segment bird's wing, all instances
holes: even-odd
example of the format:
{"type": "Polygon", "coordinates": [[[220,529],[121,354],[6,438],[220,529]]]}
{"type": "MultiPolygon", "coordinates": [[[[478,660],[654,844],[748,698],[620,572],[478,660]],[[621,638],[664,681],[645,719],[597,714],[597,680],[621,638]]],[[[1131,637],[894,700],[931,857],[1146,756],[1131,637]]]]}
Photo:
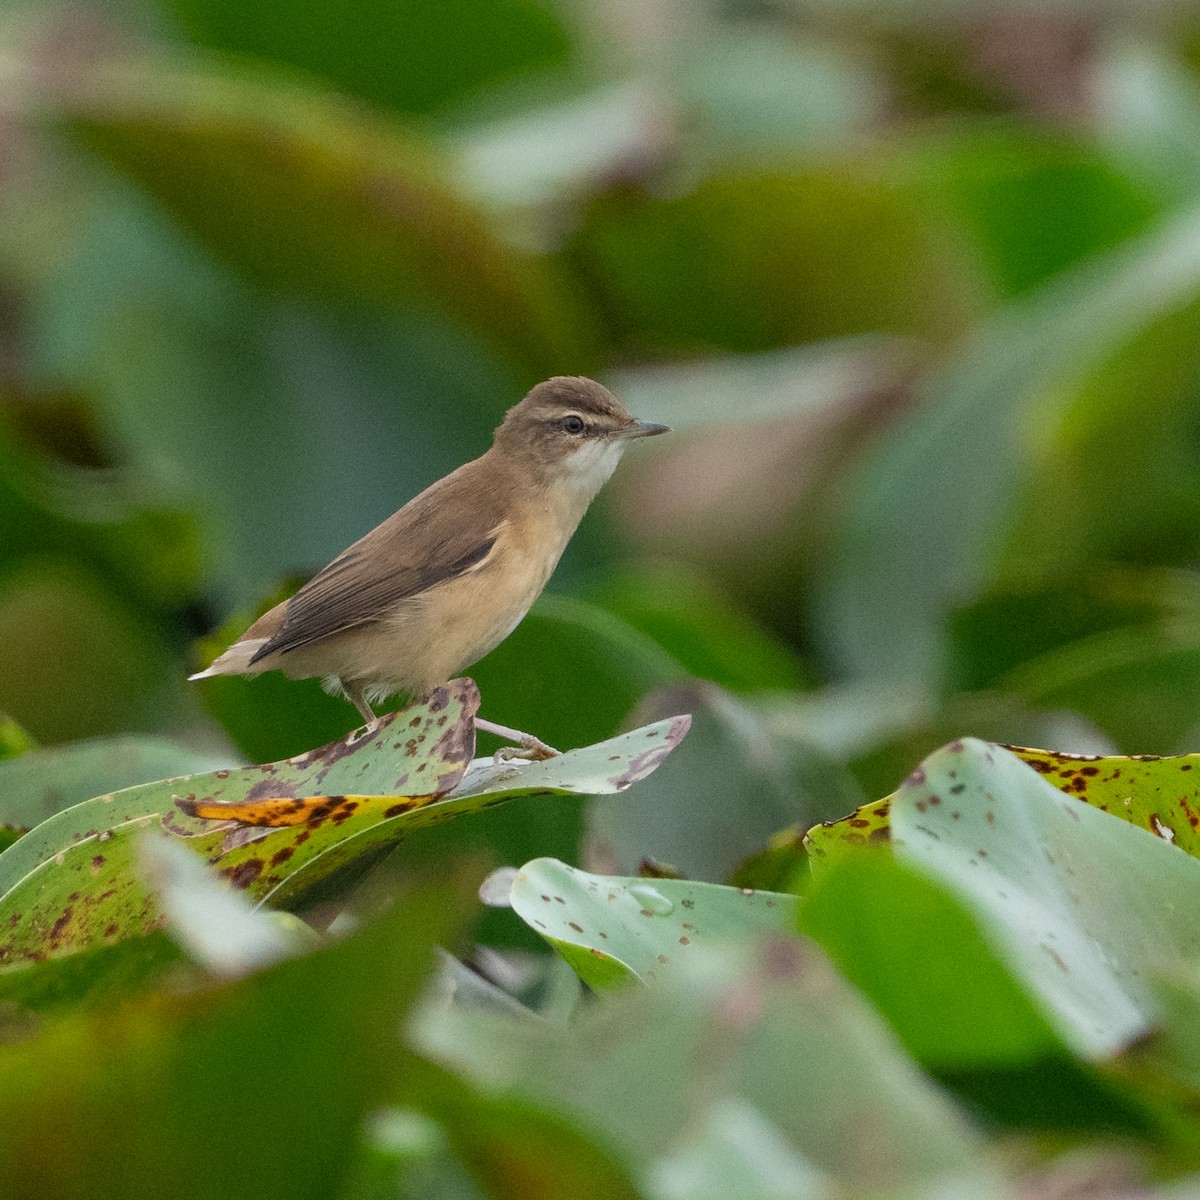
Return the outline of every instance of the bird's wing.
{"type": "Polygon", "coordinates": [[[258,649],[251,662],[291,651],[356,627],[373,624],[385,618],[399,603],[482,566],[495,545],[503,524],[486,490],[450,486],[453,475],[432,486],[341,554],[317,574],[288,601],[285,616],[277,632],[258,649]]]}

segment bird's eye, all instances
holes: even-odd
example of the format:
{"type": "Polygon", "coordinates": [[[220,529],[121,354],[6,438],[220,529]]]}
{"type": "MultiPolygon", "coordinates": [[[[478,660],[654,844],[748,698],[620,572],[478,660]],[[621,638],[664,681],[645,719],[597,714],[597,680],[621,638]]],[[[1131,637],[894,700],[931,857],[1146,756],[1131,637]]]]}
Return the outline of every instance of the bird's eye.
{"type": "Polygon", "coordinates": [[[577,415],[571,414],[562,419],[561,425],[564,431],[572,435],[578,435],[584,432],[585,422],[577,415]]]}

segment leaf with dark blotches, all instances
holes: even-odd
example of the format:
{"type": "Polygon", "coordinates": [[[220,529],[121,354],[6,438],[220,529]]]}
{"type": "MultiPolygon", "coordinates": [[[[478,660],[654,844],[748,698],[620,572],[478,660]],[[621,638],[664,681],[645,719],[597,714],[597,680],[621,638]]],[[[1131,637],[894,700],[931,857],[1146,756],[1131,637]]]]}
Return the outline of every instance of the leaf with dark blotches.
{"type": "Polygon", "coordinates": [[[1161,757],[1144,755],[1091,757],[1009,745],[1008,750],[1040,773],[1045,780],[1060,790],[1094,807],[1138,826],[1200,858],[1200,754],[1161,757]]]}
{"type": "Polygon", "coordinates": [[[807,831],[803,840],[810,861],[838,858],[859,848],[875,845],[886,845],[890,839],[890,796],[861,806],[845,817],[820,823],[807,831]]]}
{"type": "Polygon", "coordinates": [[[255,805],[247,815],[266,823],[255,825],[236,819],[246,810],[236,805],[227,816],[218,806],[194,806],[183,800],[178,807],[195,809],[195,817],[181,810],[163,819],[164,828],[188,838],[235,887],[243,888],[255,899],[278,905],[293,905],[300,895],[341,868],[376,848],[398,841],[412,831],[502,804],[521,795],[594,795],[619,793],[652,772],[683,737],[690,723],[687,717],[674,717],[592,746],[567,752],[543,762],[497,764],[490,758],[473,762],[451,792],[431,795],[394,795],[344,794],[255,805]],[[302,824],[288,824],[292,816],[308,813],[302,824]]]}
{"type": "Polygon", "coordinates": [[[1200,957],[1200,931],[1193,917],[1200,905],[1200,864],[1147,831],[1104,813],[1050,785],[1047,778],[1006,748],[969,738],[952,743],[928,757],[895,793],[891,814],[896,856],[951,892],[976,919],[1007,968],[1074,1052],[1088,1059],[1108,1057],[1150,1032],[1162,1018],[1152,982],[1157,975],[1183,972],[1200,957]]]}
{"type": "Polygon", "coordinates": [[[255,901],[290,906],[339,869],[423,827],[533,794],[600,794],[621,791],[654,770],[686,733],[689,718],[677,717],[541,763],[471,762],[478,692],[472,680],[457,680],[436,691],[425,703],[384,718],[368,737],[349,737],[284,762],[154,783],[88,801],[45,821],[0,857],[0,927],[5,929],[0,962],[109,942],[159,927],[162,908],[138,871],[135,842],[141,829],[161,827],[202,856],[235,887],[255,901]]]}
{"type": "MultiPolygon", "coordinates": [[[[5,932],[0,958],[4,962],[108,942],[150,931],[161,923],[161,908],[137,867],[136,833],[157,826],[191,837],[205,833],[194,845],[224,872],[235,887],[248,888],[263,874],[266,862],[231,823],[187,818],[177,805],[210,805],[224,800],[256,803],[273,797],[290,804],[295,797],[340,795],[349,791],[389,794],[389,805],[412,794],[448,793],[462,778],[473,752],[478,692],[472,680],[456,680],[437,690],[422,704],[384,718],[368,737],[347,737],[283,762],[164,780],[111,793],[67,808],[39,825],[0,855],[0,926],[5,932]]],[[[333,811],[288,836],[314,842],[291,868],[292,872],[346,834],[333,811]]],[[[273,866],[282,869],[286,856],[273,866]]]]}
{"type": "MultiPolygon", "coordinates": [[[[1010,745],[1006,749],[1039,772],[1049,784],[1087,804],[1146,830],[1200,858],[1200,754],[1172,756],[1084,756],[1010,745]]],[[[805,835],[805,846],[811,860],[835,858],[862,845],[886,844],[891,836],[890,814],[891,796],[860,807],[848,816],[812,827],[805,835]]]]}

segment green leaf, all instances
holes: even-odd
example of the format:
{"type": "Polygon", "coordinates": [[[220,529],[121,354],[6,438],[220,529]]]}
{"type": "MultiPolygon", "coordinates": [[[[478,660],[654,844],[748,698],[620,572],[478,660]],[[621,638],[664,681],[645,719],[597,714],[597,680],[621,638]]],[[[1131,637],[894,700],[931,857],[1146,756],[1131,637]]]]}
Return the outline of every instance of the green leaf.
{"type": "Polygon", "coordinates": [[[1040,773],[1049,784],[1097,809],[1123,819],[1200,858],[1200,758],[1200,754],[1164,757],[1148,755],[1128,756],[1099,756],[1075,755],[1022,747],[1007,747],[1012,753],[1040,773]]]}
{"type": "Polygon", "coordinates": [[[634,874],[645,857],[672,864],[689,877],[722,882],[748,856],[758,850],[781,828],[807,825],[821,812],[819,805],[831,795],[852,796],[839,769],[807,749],[779,738],[747,703],[717,687],[700,682],[664,689],[646,698],[633,715],[638,722],[682,711],[692,712],[698,732],[688,754],[673,760],[636,795],[594,803],[588,811],[588,840],[599,860],[616,873],[634,874]]]}
{"type": "Polygon", "coordinates": [[[1022,1065],[1039,1058],[1066,1054],[1066,1047],[1027,990],[986,937],[984,925],[952,890],[892,856],[859,854],[844,857],[829,869],[824,863],[813,886],[807,890],[799,914],[799,928],[820,943],[846,978],[884,1015],[909,1050],[923,1065],[943,1070],[1022,1065]]]}
{"type": "Polygon", "coordinates": [[[27,556],[37,559],[62,556],[81,574],[97,574],[112,587],[118,601],[159,615],[164,608],[191,598],[199,577],[199,543],[194,520],[181,513],[150,502],[146,483],[116,469],[89,472],[39,455],[13,434],[7,421],[0,420],[0,563],[12,566],[27,556]]]}
{"type": "MultiPolygon", "coordinates": [[[[1012,576],[1062,575],[1064,553],[1135,554],[1126,507],[1108,502],[1117,493],[1138,504],[1149,487],[1173,494],[1194,472],[1185,416],[1195,377],[1195,304],[1200,292],[1200,217],[1190,211],[1170,223],[1066,270],[1028,297],[1001,310],[921,387],[909,419],[896,424],[861,463],[839,545],[820,596],[826,644],[849,675],[907,681],[932,692],[945,667],[944,622],[949,611],[981,593],[999,572],[1002,548],[1012,546],[1012,576]],[[1148,356],[1137,344],[1161,328],[1169,354],[1148,356]],[[1036,475],[1019,514],[1013,496],[1036,475]],[[1021,435],[1031,419],[1043,434],[1034,443],[1021,435]],[[1097,499],[1076,504],[1082,481],[1097,499]],[[1107,527],[1093,539],[1086,529],[1093,518],[1107,527]],[[1146,410],[1146,396],[1156,399],[1153,420],[1146,410]],[[1132,369],[1113,371],[1117,361],[1132,369]]],[[[1158,507],[1167,519],[1180,510],[1158,507]]]]}
{"type": "Polygon", "coordinates": [[[57,1018],[25,1041],[7,1044],[0,1068],[0,1169],[6,1196],[16,1200],[46,1196],[95,1200],[154,1194],[169,1177],[174,1193],[199,1200],[245,1195],[267,1200],[334,1195],[349,1166],[364,1115],[378,1105],[404,1064],[397,1033],[407,1007],[425,980],[435,943],[454,944],[469,906],[471,869],[442,871],[438,882],[416,882],[403,890],[395,907],[342,941],[230,984],[135,998],[114,1011],[57,1018]],[[246,1116],[247,1092],[261,1087],[271,1096],[269,1120],[246,1116]],[[72,1132],[66,1139],[46,1136],[55,1119],[72,1132]]]}
{"type": "Polygon", "coordinates": [[[891,796],[861,806],[848,816],[824,822],[809,829],[804,836],[804,844],[811,863],[832,864],[862,848],[873,846],[886,846],[891,840],[891,796]]]}
{"type": "Polygon", "coordinates": [[[936,751],[894,795],[890,812],[895,853],[949,890],[975,915],[1008,968],[1034,998],[1059,1035],[1079,1056],[1094,1059],[1110,1056],[1146,1033],[1161,1016],[1150,981],[1155,974],[1177,970],[1200,955],[1200,932],[1191,916],[1200,900],[1200,863],[1153,835],[1065,795],[1017,757],[1001,748],[969,739],[936,751]]]}
{"type": "Polygon", "coordinates": [[[582,1200],[637,1200],[642,1196],[618,1161],[618,1154],[580,1128],[567,1113],[550,1111],[536,1102],[511,1096],[499,1097],[474,1089],[447,1071],[418,1060],[405,1079],[399,1098],[437,1119],[448,1140],[492,1200],[556,1200],[566,1196],[582,1200]]]}
{"type": "Polygon", "coordinates": [[[652,1175],[654,1194],[666,1200],[762,1200],[766,1195],[779,1200],[823,1200],[836,1193],[834,1181],[806,1157],[796,1152],[780,1129],[753,1106],[735,1097],[712,1104],[698,1127],[688,1130],[681,1143],[656,1163],[652,1175]]]}
{"type": "MultiPolygon", "coordinates": [[[[680,564],[661,564],[628,570],[609,579],[592,593],[595,601],[659,644],[693,676],[735,691],[798,687],[802,676],[800,665],[790,648],[742,611],[704,577],[680,564]]],[[[650,405],[642,411],[659,413],[650,405]]]]}
{"type": "Polygon", "coordinates": [[[136,835],[159,824],[213,864],[232,886],[259,902],[295,905],[320,882],[417,829],[531,794],[587,794],[620,791],[652,772],[683,736],[690,722],[685,716],[541,763],[513,765],[480,760],[468,771],[478,693],[471,680],[459,680],[436,691],[426,703],[383,719],[367,736],[346,738],[285,762],[151,784],[102,797],[68,809],[33,830],[0,857],[0,922],[7,922],[6,958],[33,956],[138,934],[159,925],[162,911],[136,870],[136,835]]]}
{"type": "MultiPolygon", "coordinates": [[[[0,553],[0,707],[18,717],[40,742],[54,742],[113,733],[127,728],[156,729],[184,716],[188,699],[184,683],[160,629],[123,599],[108,579],[78,558],[26,557],[8,571],[0,553]]],[[[142,542],[142,552],[155,554],[149,543],[142,542]]]]}
{"type": "Polygon", "coordinates": [[[878,163],[846,156],[836,161],[734,168],[725,162],[685,191],[663,195],[624,186],[595,198],[570,249],[602,291],[602,304],[616,316],[623,339],[640,349],[713,347],[741,353],[763,351],[804,341],[884,331],[941,336],[964,320],[975,285],[935,224],[928,207],[880,178],[878,163]]]}
{"type": "Polygon", "coordinates": [[[513,77],[566,65],[571,44],[561,16],[552,7],[533,0],[453,0],[428,8],[417,6],[396,7],[385,0],[359,0],[332,8],[320,0],[263,0],[250,13],[228,0],[166,0],[165,6],[178,17],[196,42],[219,51],[245,54],[293,66],[329,81],[336,89],[388,107],[421,113],[459,103],[491,84],[511,81],[513,77]]]}
{"type": "MultiPolygon", "coordinates": [[[[10,934],[3,947],[5,960],[82,947],[146,932],[161,923],[162,913],[136,866],[137,837],[143,830],[160,826],[191,836],[191,846],[208,857],[229,856],[221,864],[232,886],[262,898],[293,877],[300,868],[342,842],[341,815],[347,802],[341,794],[338,813],[283,832],[278,841],[300,839],[301,853],[286,852],[268,866],[259,843],[272,829],[234,831],[229,822],[209,822],[184,816],[177,803],[218,804],[224,799],[255,802],[266,797],[324,797],[358,788],[388,794],[387,806],[410,807],[409,795],[427,796],[458,783],[469,762],[478,695],[472,682],[460,680],[434,693],[428,702],[411,713],[393,714],[368,736],[356,742],[352,736],[284,762],[158,782],[111,793],[74,806],[45,821],[0,856],[0,918],[10,934]]],[[[385,819],[385,807],[376,805],[373,824],[385,819]]],[[[311,875],[324,876],[324,862],[311,875]]]]}
{"type": "Polygon", "coordinates": [[[787,931],[795,927],[796,897],[673,879],[644,879],[589,874],[552,859],[539,859],[525,865],[516,876],[509,896],[513,910],[555,948],[590,987],[601,989],[635,981],[648,982],[678,971],[678,962],[696,953],[696,948],[724,939],[743,938],[758,930],[787,931]]]}
{"type": "Polygon", "coordinates": [[[146,831],[139,839],[139,869],[154,893],[172,939],[213,976],[234,978],[247,974],[321,944],[312,928],[292,914],[259,910],[175,840],[146,831]]]}
{"type": "Polygon", "coordinates": [[[461,321],[516,358],[532,381],[564,362],[587,363],[589,353],[573,299],[542,260],[516,252],[498,240],[484,219],[445,182],[446,174],[432,146],[319,90],[249,71],[187,70],[148,63],[91,77],[84,89],[52,98],[59,113],[88,145],[135,180],[224,260],[267,288],[366,306],[430,306],[461,321]]]}
{"type": "Polygon", "coordinates": [[[583,1010],[571,1024],[523,1021],[426,1006],[414,1027],[419,1047],[497,1095],[524,1098],[556,1114],[567,1113],[596,1139],[613,1148],[640,1177],[664,1156],[675,1152],[735,1100],[753,1107],[782,1134],[795,1154],[839,1178],[846,1188],[883,1193],[904,1183],[915,1185],[969,1164],[979,1145],[957,1109],[913,1066],[881,1019],[840,977],[813,943],[775,935],[698,948],[647,988],[626,988],[583,1010]]]}
{"type": "Polygon", "coordinates": [[[35,961],[25,961],[0,967],[0,1001],[43,1015],[112,1010],[159,981],[169,972],[187,973],[185,957],[176,943],[163,932],[157,931],[146,935],[35,961]]]}
{"type": "Polygon", "coordinates": [[[36,750],[8,762],[0,761],[0,823],[30,828],[60,811],[95,796],[174,776],[187,775],[224,765],[213,756],[199,753],[155,736],[115,736],[36,750]]]}
{"type": "MultiPolygon", "coordinates": [[[[1075,799],[1133,824],[1200,859],[1200,755],[1158,756],[1101,756],[1072,754],[1010,745],[1006,750],[1039,772],[1046,781],[1075,799]]],[[[860,807],[851,815],[814,826],[804,836],[805,845],[810,857],[821,863],[844,857],[853,848],[871,844],[887,844],[891,836],[891,796],[860,807]]]]}

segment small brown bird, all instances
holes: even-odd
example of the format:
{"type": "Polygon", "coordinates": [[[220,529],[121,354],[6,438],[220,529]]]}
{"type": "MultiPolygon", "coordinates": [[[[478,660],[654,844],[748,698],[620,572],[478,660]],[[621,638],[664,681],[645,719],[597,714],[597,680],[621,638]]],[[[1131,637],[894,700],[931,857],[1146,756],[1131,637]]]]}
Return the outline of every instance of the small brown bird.
{"type": "MultiPolygon", "coordinates": [[[[637,421],[607,389],[586,377],[556,377],[537,385],[506,414],[487,453],[440,479],[343,552],[287,600],[268,611],[205,670],[191,676],[252,675],[276,669],[293,678],[324,677],[327,689],[343,691],[369,724],[376,719],[371,705],[396,692],[417,700],[479,660],[513,631],[542,590],[593,497],[611,476],[629,440],[668,432],[667,426],[637,421]]],[[[477,727],[518,741],[529,758],[554,753],[535,737],[476,718],[477,727]]]]}

